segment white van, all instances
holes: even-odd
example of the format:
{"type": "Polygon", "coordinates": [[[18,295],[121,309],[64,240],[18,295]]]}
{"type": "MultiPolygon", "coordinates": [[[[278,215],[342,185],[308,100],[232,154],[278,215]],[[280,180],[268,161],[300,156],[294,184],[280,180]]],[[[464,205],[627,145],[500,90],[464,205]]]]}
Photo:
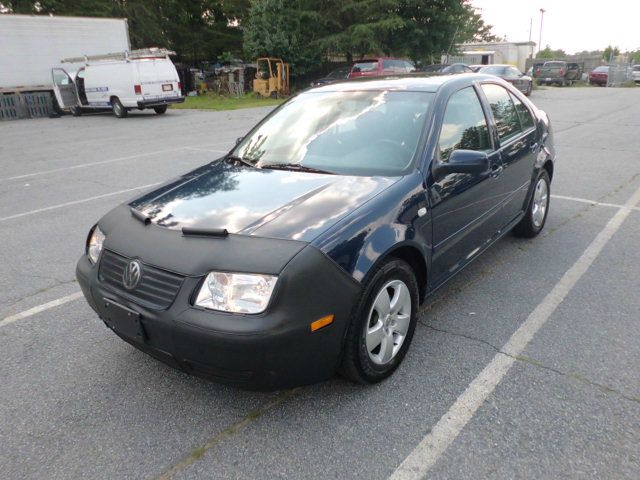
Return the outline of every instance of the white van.
{"type": "Polygon", "coordinates": [[[159,114],[165,113],[169,104],[184,102],[178,75],[175,67],[168,56],[175,52],[154,48],[119,53],[63,59],[61,63],[84,63],[83,67],[71,74],[61,68],[52,68],[53,88],[58,105],[63,109],[70,109],[74,115],[80,115],[83,109],[100,109],[111,108],[118,118],[126,117],[129,110],[152,108],[159,114]]]}

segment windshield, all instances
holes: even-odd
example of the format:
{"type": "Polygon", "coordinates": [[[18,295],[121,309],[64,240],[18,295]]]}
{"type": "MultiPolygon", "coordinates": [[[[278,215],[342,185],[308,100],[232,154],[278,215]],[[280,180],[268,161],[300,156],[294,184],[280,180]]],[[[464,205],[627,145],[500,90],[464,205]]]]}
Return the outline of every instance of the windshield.
{"type": "Polygon", "coordinates": [[[609,67],[607,66],[599,66],[592,71],[597,72],[608,72],[609,67]]]}
{"type": "Polygon", "coordinates": [[[354,92],[308,92],[300,95],[285,104],[244,139],[234,150],[233,155],[260,168],[274,168],[285,165],[290,165],[348,175],[376,176],[396,176],[406,174],[411,168],[421,134],[424,129],[426,115],[434,94],[426,92],[388,91],[358,91],[354,92]]]}

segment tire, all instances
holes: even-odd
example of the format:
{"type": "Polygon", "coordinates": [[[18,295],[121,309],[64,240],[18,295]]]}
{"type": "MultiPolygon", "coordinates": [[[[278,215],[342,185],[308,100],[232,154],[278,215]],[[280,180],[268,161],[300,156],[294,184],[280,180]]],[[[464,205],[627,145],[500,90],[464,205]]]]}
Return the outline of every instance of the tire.
{"type": "Polygon", "coordinates": [[[376,268],[366,285],[352,316],[346,336],[340,373],[355,382],[366,384],[371,384],[379,382],[391,375],[400,365],[411,343],[417,321],[418,301],[418,286],[414,272],[408,264],[400,259],[388,258],[376,268]],[[391,316],[383,314],[386,310],[391,316]]]}
{"type": "Polygon", "coordinates": [[[538,235],[544,227],[549,210],[550,200],[550,181],[548,172],[543,168],[536,179],[535,187],[524,217],[515,227],[513,231],[516,236],[526,238],[532,238],[538,235]]]}
{"type": "Polygon", "coordinates": [[[128,112],[126,109],[122,104],[118,97],[113,97],[111,101],[112,109],[115,116],[119,118],[124,118],[127,116],[128,112]]]}
{"type": "Polygon", "coordinates": [[[525,93],[525,96],[529,97],[531,95],[532,91],[532,83],[529,83],[529,85],[525,93]]]}
{"type": "Polygon", "coordinates": [[[156,114],[160,115],[164,114],[167,110],[167,105],[160,105],[162,106],[155,107],[153,108],[156,114]]]}

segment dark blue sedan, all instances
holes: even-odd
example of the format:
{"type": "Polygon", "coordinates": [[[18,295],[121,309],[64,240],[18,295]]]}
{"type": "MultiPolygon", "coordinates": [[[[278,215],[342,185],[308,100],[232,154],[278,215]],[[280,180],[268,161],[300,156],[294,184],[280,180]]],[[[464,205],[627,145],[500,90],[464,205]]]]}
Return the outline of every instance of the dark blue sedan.
{"type": "Polygon", "coordinates": [[[337,83],[303,92],[272,112],[223,157],[111,211],[90,230],[85,253],[77,264],[77,277],[88,302],[110,329],[135,347],[185,372],[248,388],[273,389],[325,380],[338,372],[358,382],[375,383],[392,374],[407,353],[415,328],[420,303],[510,230],[522,237],[535,237],[543,228],[548,212],[555,153],[549,119],[520,92],[496,76],[465,74],[456,76],[383,78],[337,83]]]}

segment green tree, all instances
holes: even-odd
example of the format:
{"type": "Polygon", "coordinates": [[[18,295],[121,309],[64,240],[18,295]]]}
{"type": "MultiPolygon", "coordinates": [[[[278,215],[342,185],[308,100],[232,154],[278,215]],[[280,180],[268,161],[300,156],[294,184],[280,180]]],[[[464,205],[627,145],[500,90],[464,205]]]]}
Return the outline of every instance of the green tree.
{"type": "Polygon", "coordinates": [[[555,50],[551,49],[551,48],[548,44],[546,47],[538,52],[536,56],[537,59],[547,60],[560,59],[565,58],[567,55],[565,51],[561,49],[555,50]]]}
{"type": "Polygon", "coordinates": [[[620,51],[618,47],[615,47],[610,45],[605,48],[605,49],[602,55],[602,58],[607,62],[620,55],[620,51]]]}

